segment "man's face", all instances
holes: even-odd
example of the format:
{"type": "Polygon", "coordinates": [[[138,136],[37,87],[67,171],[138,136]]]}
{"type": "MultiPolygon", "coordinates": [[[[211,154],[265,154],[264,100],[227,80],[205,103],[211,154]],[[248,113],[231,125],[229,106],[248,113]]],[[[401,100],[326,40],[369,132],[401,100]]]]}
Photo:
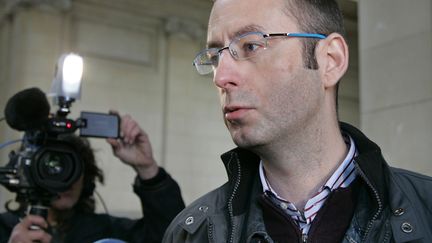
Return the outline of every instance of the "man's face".
{"type": "MultiPolygon", "coordinates": [[[[235,143],[240,147],[251,148],[269,145],[282,141],[299,130],[315,116],[324,98],[324,88],[316,70],[308,70],[303,66],[302,47],[301,40],[297,38],[274,38],[268,40],[268,48],[262,51],[259,55],[247,60],[234,60],[227,50],[223,51],[220,57],[219,64],[214,73],[214,81],[218,89],[225,122],[235,143]]],[[[296,23],[283,12],[285,7],[284,0],[216,0],[210,17],[208,32],[208,44],[213,47],[223,47],[228,45],[232,39],[246,32],[259,31],[267,34],[272,33],[299,32],[296,23]]]]}
{"type": "Polygon", "coordinates": [[[81,176],[67,191],[60,193],[59,192],[59,197],[54,200],[51,204],[52,208],[56,209],[57,210],[68,210],[74,207],[75,205],[78,201],[80,197],[83,187],[83,176],[81,176]]]}

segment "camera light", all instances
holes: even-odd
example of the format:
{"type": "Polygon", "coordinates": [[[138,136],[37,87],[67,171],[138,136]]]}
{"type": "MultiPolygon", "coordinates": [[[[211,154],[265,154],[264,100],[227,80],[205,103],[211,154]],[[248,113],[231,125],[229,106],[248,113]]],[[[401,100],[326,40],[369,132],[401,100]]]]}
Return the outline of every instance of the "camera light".
{"type": "Polygon", "coordinates": [[[73,53],[68,53],[70,54],[65,54],[60,57],[57,63],[55,76],[52,84],[51,91],[52,95],[56,97],[62,97],[66,100],[76,100],[80,98],[81,84],[82,77],[83,71],[83,61],[82,57],[78,55],[73,53]]]}
{"type": "Polygon", "coordinates": [[[79,92],[82,77],[83,69],[83,58],[75,54],[70,54],[65,57],[63,64],[62,77],[63,75],[63,90],[65,94],[74,94],[79,92]]]}

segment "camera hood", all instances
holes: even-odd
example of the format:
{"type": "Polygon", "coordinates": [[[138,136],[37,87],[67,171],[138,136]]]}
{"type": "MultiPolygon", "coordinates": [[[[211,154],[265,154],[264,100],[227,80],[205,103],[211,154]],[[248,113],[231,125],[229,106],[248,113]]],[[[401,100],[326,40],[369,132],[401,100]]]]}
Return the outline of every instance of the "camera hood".
{"type": "Polygon", "coordinates": [[[34,158],[29,171],[36,186],[52,193],[59,193],[67,190],[79,179],[83,172],[83,163],[73,145],[68,142],[55,139],[47,139],[46,144],[38,149],[34,156],[34,158]]]}

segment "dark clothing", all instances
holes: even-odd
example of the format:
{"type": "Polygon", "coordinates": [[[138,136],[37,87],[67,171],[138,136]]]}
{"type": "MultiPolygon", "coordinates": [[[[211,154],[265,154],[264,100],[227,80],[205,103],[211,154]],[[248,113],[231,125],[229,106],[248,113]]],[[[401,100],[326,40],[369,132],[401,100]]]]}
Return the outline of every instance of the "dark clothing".
{"type": "MultiPolygon", "coordinates": [[[[382,155],[379,147],[371,141],[357,129],[347,124],[341,123],[341,130],[353,138],[358,150],[358,155],[355,159],[359,185],[354,213],[341,241],[345,243],[366,242],[377,242],[381,243],[398,242],[427,243],[432,242],[432,194],[430,190],[432,186],[432,178],[404,170],[389,167],[382,155]]],[[[200,198],[191,204],[176,217],[166,231],[163,242],[242,242],[276,242],[271,237],[264,223],[262,207],[257,199],[263,195],[262,185],[258,173],[260,158],[247,150],[238,148],[221,155],[228,174],[228,182],[222,186],[200,198]]],[[[334,219],[328,219],[326,223],[332,224],[334,219]]],[[[333,234],[330,227],[328,234],[333,234]]],[[[312,233],[314,228],[313,222],[311,228],[312,233]]]]}
{"type": "Polygon", "coordinates": [[[343,188],[339,188],[331,192],[322,207],[318,212],[307,235],[303,235],[299,227],[292,218],[272,201],[267,195],[263,195],[258,199],[262,209],[265,227],[270,237],[276,242],[299,242],[322,243],[328,243],[341,242],[349,226],[354,212],[357,199],[358,187],[358,180],[352,183],[349,187],[343,188]]]}
{"type": "MultiPolygon", "coordinates": [[[[107,238],[116,238],[130,243],[139,242],[153,243],[154,242],[160,242],[165,230],[171,221],[184,207],[184,203],[182,199],[179,186],[161,167],[160,172],[155,178],[148,180],[139,180],[137,177],[134,186],[134,192],[137,194],[141,201],[144,217],[136,220],[111,216],[106,214],[84,213],[77,213],[70,218],[67,224],[69,227],[64,235],[54,233],[58,230],[51,229],[53,234],[53,240],[57,242],[74,243],[88,243],[107,238]]],[[[5,213],[0,215],[0,243],[7,242],[13,228],[19,221],[18,217],[10,213],[5,213]]]]}

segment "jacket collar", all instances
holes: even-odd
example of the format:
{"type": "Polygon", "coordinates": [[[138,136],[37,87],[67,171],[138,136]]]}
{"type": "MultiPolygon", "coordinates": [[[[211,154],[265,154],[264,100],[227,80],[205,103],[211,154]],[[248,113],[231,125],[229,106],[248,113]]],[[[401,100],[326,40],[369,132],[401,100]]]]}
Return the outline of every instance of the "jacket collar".
{"type": "MultiPolygon", "coordinates": [[[[255,154],[245,149],[240,148],[236,148],[221,155],[223,161],[227,172],[229,181],[230,193],[233,197],[233,211],[234,215],[238,215],[244,213],[247,209],[249,205],[254,178],[258,175],[258,171],[260,158],[255,154]]],[[[363,179],[370,185],[370,189],[376,192],[377,199],[381,204],[387,201],[386,193],[388,172],[388,166],[381,154],[380,148],[373,142],[367,138],[364,134],[354,127],[346,123],[341,122],[340,127],[342,131],[350,135],[354,140],[358,150],[359,154],[355,159],[363,179]]],[[[379,207],[378,202],[374,207],[379,207]]]]}
{"type": "Polygon", "coordinates": [[[258,173],[259,164],[260,160],[259,156],[247,150],[239,148],[236,148],[222,155],[221,157],[224,163],[228,176],[229,191],[229,195],[233,197],[231,200],[233,204],[232,203],[233,215],[239,215],[245,212],[248,207],[249,201],[250,203],[251,190],[254,180],[258,173]]]}
{"type": "MultiPolygon", "coordinates": [[[[383,157],[379,146],[370,140],[358,129],[346,123],[341,122],[340,125],[341,130],[351,136],[355,142],[358,151],[358,155],[355,159],[360,176],[369,187],[370,193],[373,197],[377,197],[374,201],[382,206],[386,204],[388,200],[387,196],[389,167],[383,157]]],[[[376,203],[375,207],[380,207],[376,203]]]]}

